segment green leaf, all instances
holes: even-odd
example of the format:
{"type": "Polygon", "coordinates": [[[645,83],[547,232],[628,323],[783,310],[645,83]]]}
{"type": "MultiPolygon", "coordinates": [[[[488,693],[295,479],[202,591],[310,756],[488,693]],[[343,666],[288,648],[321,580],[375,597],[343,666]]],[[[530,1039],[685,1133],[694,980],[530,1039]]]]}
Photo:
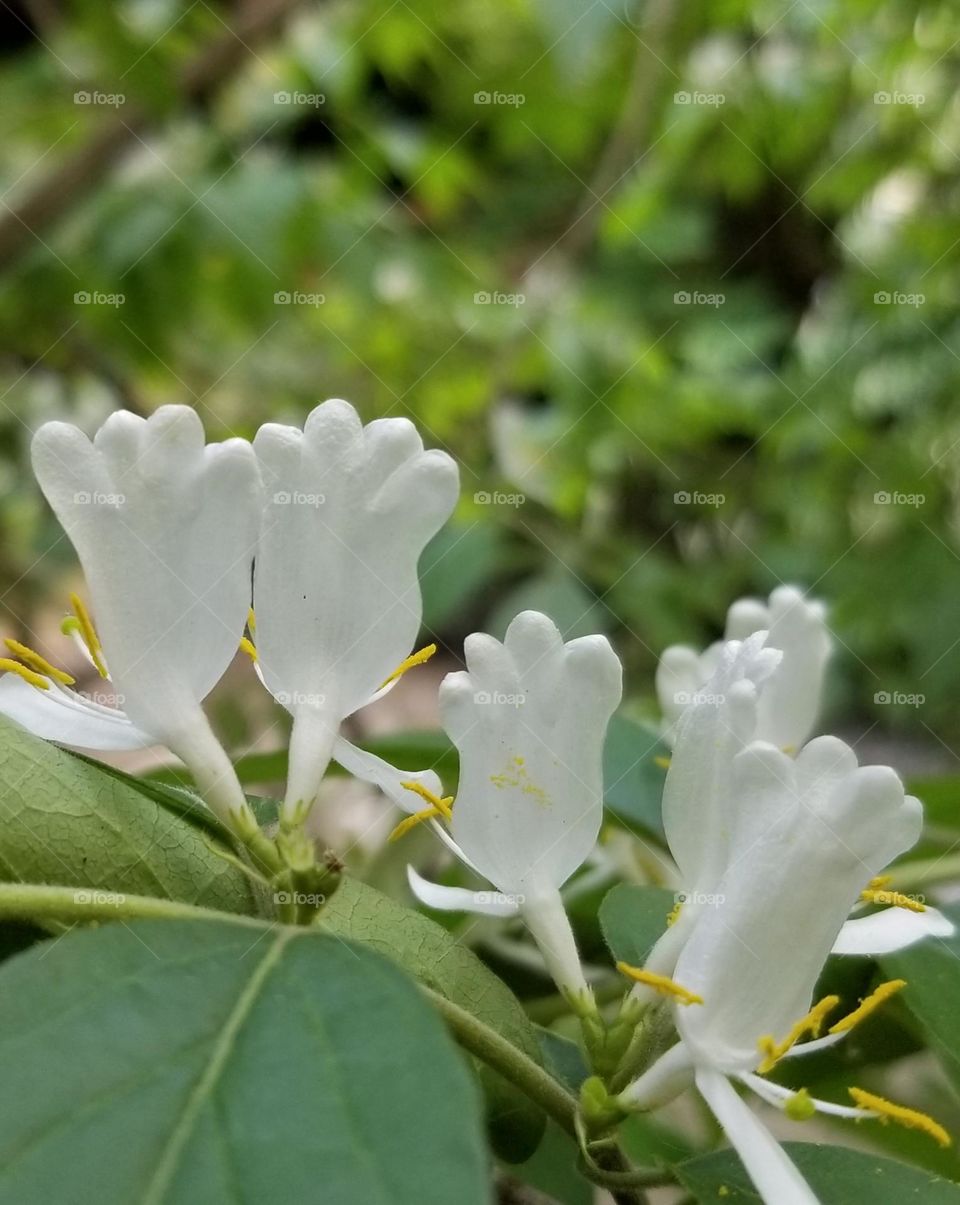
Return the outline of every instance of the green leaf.
{"type": "Polygon", "coordinates": [[[605,804],[609,811],[630,828],[639,827],[660,841],[664,840],[661,814],[661,804],[666,768],[656,760],[669,757],[670,750],[654,730],[622,714],[616,714],[608,726],[604,755],[605,804]]]}
{"type": "Polygon", "coordinates": [[[255,909],[252,885],[243,873],[215,854],[217,821],[193,815],[183,799],[178,809],[164,805],[137,788],[135,780],[30,735],[10,721],[0,718],[0,876],[2,880],[93,887],[180,900],[226,911],[249,912],[255,909]]]}
{"type": "MultiPolygon", "coordinates": [[[[784,1148],[809,1183],[822,1205],[906,1205],[910,1201],[920,1205],[960,1205],[960,1186],[890,1159],[841,1147],[816,1144],[785,1143],[784,1148]]],[[[761,1201],[734,1152],[727,1150],[680,1163],[674,1169],[681,1183],[701,1202],[711,1205],[744,1205],[761,1201]]]]}
{"type": "Polygon", "coordinates": [[[324,1200],[343,1205],[486,1205],[485,1164],[476,1091],[444,1027],[414,986],[388,960],[313,930],[212,922],[142,921],[81,931],[18,956],[0,969],[0,1043],[5,1069],[0,1105],[0,1204],[19,1205],[69,1200],[74,1205],[102,1205],[103,1201],[224,1205],[324,1200]]]}
{"type": "Polygon", "coordinates": [[[950,938],[927,939],[908,948],[880,959],[885,974],[891,978],[904,978],[909,986],[900,994],[900,1001],[918,1020],[934,1046],[944,1057],[946,1067],[956,1085],[960,1088],[960,1028],[957,1024],[957,1011],[960,1004],[960,906],[955,905],[942,909],[958,926],[958,931],[950,938]]]}
{"type": "Polygon", "coordinates": [[[642,967],[655,943],[667,928],[667,917],[674,906],[676,898],[674,893],[664,888],[619,884],[610,890],[601,903],[599,917],[604,938],[615,961],[623,961],[635,966],[642,967]]]}
{"type": "MultiPolygon", "coordinates": [[[[536,1030],[509,989],[452,935],[424,915],[405,907],[358,880],[347,877],[319,916],[320,927],[369,947],[400,964],[417,979],[472,1014],[542,1066],[536,1030]]],[[[498,1156],[514,1163],[531,1156],[543,1134],[546,1119],[541,1111],[493,1070],[483,1067],[480,1074],[487,1100],[491,1139],[498,1156]]]]}

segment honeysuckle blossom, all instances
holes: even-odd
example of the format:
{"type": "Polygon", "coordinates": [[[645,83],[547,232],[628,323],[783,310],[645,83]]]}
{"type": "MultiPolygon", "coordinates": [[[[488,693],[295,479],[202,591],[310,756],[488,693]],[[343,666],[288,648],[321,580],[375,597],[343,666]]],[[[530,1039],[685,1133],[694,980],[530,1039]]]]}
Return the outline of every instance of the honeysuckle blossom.
{"type": "Polygon", "coordinates": [[[734,603],[728,611],[724,641],[717,642],[701,653],[688,646],[678,645],[665,649],[658,666],[655,685],[665,722],[665,737],[672,741],[679,718],[714,674],[725,641],[740,640],[761,631],[768,632],[768,645],[781,651],[781,663],[765,688],[757,710],[757,726],[753,736],[793,753],[800,748],[813,729],[819,712],[825,672],[832,646],[822,602],[808,600],[798,588],[784,585],[774,589],[767,602],[747,597],[734,603]]]}
{"type": "Polygon", "coordinates": [[[466,670],[447,675],[440,689],[442,724],[460,753],[460,784],[455,804],[443,810],[436,826],[455,853],[478,874],[496,885],[497,894],[431,884],[410,869],[411,888],[430,907],[520,916],[532,934],[556,983],[571,996],[589,998],[559,888],[590,854],[602,821],[602,750],[606,726],[621,697],[621,665],[606,639],[598,634],[564,642],[552,620],[530,610],[514,618],[502,643],[486,633],[470,635],[465,642],[466,670]]]}
{"type": "MultiPolygon", "coordinates": [[[[363,426],[351,404],[335,398],[314,409],[301,429],[275,424],[262,425],[253,442],[265,484],[265,504],[254,577],[255,644],[258,670],[266,687],[293,717],[287,789],[282,816],[287,825],[296,823],[312,805],[331,756],[356,775],[373,782],[397,799],[404,795],[399,776],[386,763],[360,751],[338,735],[342,721],[386,690],[407,663],[420,627],[422,608],[416,565],[422,550],[452,512],[458,492],[458,471],[452,459],[440,450],[425,450],[414,425],[404,418],[380,419],[363,426]]],[[[434,775],[413,776],[432,790],[439,786],[434,775]]]]}
{"type": "Polygon", "coordinates": [[[807,744],[794,759],[768,743],[754,742],[733,758],[731,785],[738,802],[729,827],[726,865],[708,905],[700,908],[676,962],[673,978],[662,985],[674,1011],[680,1041],[621,1093],[618,1101],[629,1110],[655,1107],[694,1082],[729,1136],[767,1205],[810,1205],[817,1200],[782,1149],[732,1087],[736,1080],[796,1118],[817,1111],[853,1118],[886,1117],[924,1129],[942,1143],[950,1140],[932,1119],[853,1088],[855,1107],[814,1100],[805,1092],[793,1093],[762,1078],[781,1058],[806,1053],[837,1041],[905,983],[898,981],[883,985],[849,1015],[835,1019],[836,996],[812,1003],[817,978],[865,884],[919,838],[923,816],[919,801],[906,795],[896,774],[887,767],[859,767],[852,749],[834,737],[821,737],[807,744]]]}
{"type": "MultiPolygon", "coordinates": [[[[735,758],[755,737],[767,690],[779,686],[784,653],[770,646],[771,635],[762,631],[718,645],[712,655],[716,665],[710,678],[698,688],[676,723],[673,752],[664,787],[662,811],[665,834],[678,870],[678,886],[683,902],[673,922],[651,952],[646,968],[653,974],[670,975],[701,910],[711,904],[732,855],[731,838],[741,806],[739,789],[733,779],[735,758]]],[[[931,934],[951,933],[953,925],[935,908],[920,905],[916,911],[900,906],[905,900],[882,888],[868,888],[864,880],[865,897],[857,902],[860,910],[869,903],[893,905],[871,915],[850,920],[838,934],[835,953],[874,955],[905,947],[931,934]]],[[[651,992],[641,984],[633,990],[636,999],[649,998],[651,992]]]]}
{"type": "Polygon", "coordinates": [[[71,689],[73,679],[30,648],[9,639],[0,688],[0,711],[40,737],[82,748],[105,751],[165,745],[186,763],[209,803],[224,818],[244,821],[252,818],[230,762],[211,729],[200,704],[235,656],[249,607],[250,579],[261,510],[261,482],[251,446],[240,438],[206,446],[199,416],[187,406],[162,406],[148,420],[122,410],[107,418],[92,442],[75,426],[58,422],[44,424],[33,437],[32,458],[38,482],[79,555],[92,605],[90,613],[77,595],[73,597],[75,615],[65,623],[104,679],[109,676],[119,707],[108,707],[71,689]]]}

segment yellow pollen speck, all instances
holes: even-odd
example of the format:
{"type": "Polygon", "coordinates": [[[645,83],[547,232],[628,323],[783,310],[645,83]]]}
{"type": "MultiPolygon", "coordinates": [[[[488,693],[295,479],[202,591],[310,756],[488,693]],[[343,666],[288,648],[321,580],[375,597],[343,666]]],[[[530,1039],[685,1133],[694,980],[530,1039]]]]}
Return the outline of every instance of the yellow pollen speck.
{"type": "Polygon", "coordinates": [[[862,1000],[858,1008],[833,1025],[828,1032],[832,1034],[848,1031],[864,1020],[870,1015],[888,999],[907,986],[907,982],[901,979],[886,982],[878,986],[872,994],[862,1000]]]}
{"type": "Polygon", "coordinates": [[[892,881],[894,876],[891,874],[884,874],[872,878],[868,884],[868,888],[873,889],[880,889],[886,886],[892,881]]]}
{"type": "Polygon", "coordinates": [[[409,670],[426,662],[437,652],[437,646],[434,642],[407,657],[384,681],[378,689],[382,689],[399,678],[409,670]]]}
{"type": "Polygon", "coordinates": [[[779,1043],[770,1035],[765,1035],[758,1040],[758,1050],[764,1057],[757,1069],[761,1075],[769,1072],[776,1064],[796,1043],[802,1037],[809,1033],[814,1038],[818,1036],[826,1016],[839,1002],[839,995],[830,995],[825,997],[810,1010],[807,1015],[794,1024],[785,1038],[779,1043]]]}
{"type": "Polygon", "coordinates": [[[0,670],[14,673],[32,685],[43,690],[50,690],[50,681],[45,677],[17,661],[7,658],[0,658],[0,670]]]}
{"type": "Polygon", "coordinates": [[[105,679],[109,677],[105,664],[101,656],[101,645],[88,611],[82,601],[76,593],[70,593],[70,599],[79,627],[78,629],[92,661],[100,676],[105,679]]]}
{"type": "Polygon", "coordinates": [[[239,649],[245,653],[256,664],[258,657],[256,649],[252,641],[245,636],[240,638],[239,649]]]}
{"type": "Polygon", "coordinates": [[[549,802],[546,792],[531,780],[525,767],[525,758],[516,754],[509,761],[506,769],[503,773],[491,775],[489,780],[497,789],[514,788],[520,790],[522,794],[530,796],[543,806],[547,806],[549,802]]]}
{"type": "Polygon", "coordinates": [[[911,897],[898,892],[881,888],[879,889],[869,887],[861,892],[861,899],[869,903],[899,907],[917,913],[921,913],[926,911],[925,905],[911,897]]]}
{"type": "Polygon", "coordinates": [[[936,1140],[941,1147],[949,1147],[952,1143],[952,1139],[946,1130],[931,1117],[919,1111],[899,1105],[857,1087],[852,1087],[847,1090],[857,1106],[876,1113],[881,1122],[893,1121],[907,1128],[918,1129],[936,1140]]]}
{"type": "Polygon", "coordinates": [[[668,977],[634,967],[627,963],[621,961],[616,964],[617,970],[628,977],[666,995],[674,997],[681,1005],[704,1004],[703,998],[685,988],[668,977]]]}
{"type": "Polygon", "coordinates": [[[671,764],[671,759],[669,756],[659,755],[654,755],[654,764],[663,769],[669,769],[671,764]]]}
{"type": "Polygon", "coordinates": [[[678,900],[667,916],[666,921],[667,926],[669,927],[673,926],[679,917],[680,914],[683,907],[683,900],[678,900]]]}
{"type": "Polygon", "coordinates": [[[37,673],[53,679],[63,685],[69,686],[75,684],[75,679],[69,674],[57,668],[34,650],[11,638],[5,638],[4,642],[7,648],[37,673]]]}

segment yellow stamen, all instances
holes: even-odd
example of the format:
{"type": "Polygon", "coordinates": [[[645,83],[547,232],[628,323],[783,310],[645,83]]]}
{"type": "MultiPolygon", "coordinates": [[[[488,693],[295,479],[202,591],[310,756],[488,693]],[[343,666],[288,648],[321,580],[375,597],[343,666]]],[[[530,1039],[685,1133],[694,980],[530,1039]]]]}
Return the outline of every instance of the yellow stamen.
{"type": "Polygon", "coordinates": [[[653,760],[654,760],[655,765],[665,770],[670,768],[671,763],[671,759],[669,756],[659,755],[655,755],[653,760]]]}
{"type": "Polygon", "coordinates": [[[667,926],[670,927],[675,924],[679,916],[683,906],[683,900],[678,900],[667,916],[666,921],[667,926]]]}
{"type": "Polygon", "coordinates": [[[57,668],[34,650],[11,638],[5,638],[4,642],[7,648],[35,671],[64,685],[70,686],[75,684],[75,679],[69,674],[57,668]]]}
{"type": "Polygon", "coordinates": [[[885,874],[873,877],[868,884],[868,888],[873,889],[881,889],[886,886],[892,881],[894,876],[891,874],[885,874]]]}
{"type": "Polygon", "coordinates": [[[109,677],[105,664],[101,656],[101,645],[88,611],[82,601],[76,593],[70,593],[70,600],[79,626],[78,630],[94,665],[101,677],[105,679],[109,677]]]}
{"type": "Polygon", "coordinates": [[[913,898],[899,892],[882,889],[868,888],[861,892],[860,898],[866,902],[876,904],[899,907],[912,912],[921,913],[926,912],[926,906],[913,898]]]}
{"type": "Polygon", "coordinates": [[[418,782],[412,780],[400,783],[401,787],[416,794],[431,806],[439,811],[448,821],[452,819],[452,811],[454,796],[440,797],[418,782]]]}
{"type": "Polygon", "coordinates": [[[251,633],[254,634],[256,629],[256,622],[254,609],[251,606],[248,610],[247,621],[247,626],[251,633]]]}
{"type": "Polygon", "coordinates": [[[758,1049],[764,1057],[758,1068],[759,1075],[768,1073],[785,1054],[805,1035],[810,1034],[813,1038],[818,1037],[826,1015],[839,1003],[839,995],[830,995],[825,997],[810,1010],[806,1015],[793,1025],[786,1037],[778,1043],[771,1035],[765,1035],[758,1040],[758,1049]]]}
{"type": "Polygon", "coordinates": [[[252,641],[248,638],[244,636],[240,638],[239,649],[248,655],[251,660],[256,663],[258,659],[258,655],[255,647],[252,641]]]}
{"type": "Polygon", "coordinates": [[[0,670],[11,672],[19,676],[32,685],[40,689],[50,690],[50,683],[48,679],[40,674],[16,661],[8,658],[0,658],[0,670]]]}
{"type": "Polygon", "coordinates": [[[384,680],[379,689],[382,689],[400,677],[410,669],[428,661],[437,652],[437,645],[432,643],[408,657],[384,680]]]}
{"type": "Polygon", "coordinates": [[[424,821],[436,818],[448,819],[447,814],[437,807],[430,806],[407,817],[398,824],[390,834],[388,840],[393,843],[424,821]]]}
{"type": "Polygon", "coordinates": [[[674,997],[680,1003],[686,1005],[704,1003],[703,998],[685,988],[668,977],[639,968],[634,967],[624,962],[617,962],[616,966],[618,971],[637,982],[644,984],[665,995],[674,997]]]}
{"type": "Polygon", "coordinates": [[[941,1147],[949,1147],[952,1143],[952,1139],[946,1130],[930,1116],[914,1109],[896,1104],[857,1087],[852,1087],[847,1090],[857,1106],[876,1113],[881,1122],[893,1121],[907,1128],[918,1129],[936,1140],[941,1147]]]}
{"type": "Polygon", "coordinates": [[[862,1022],[888,999],[907,986],[907,982],[901,979],[886,982],[878,986],[872,994],[862,999],[859,1007],[836,1023],[828,1030],[830,1034],[845,1032],[862,1022]]]}

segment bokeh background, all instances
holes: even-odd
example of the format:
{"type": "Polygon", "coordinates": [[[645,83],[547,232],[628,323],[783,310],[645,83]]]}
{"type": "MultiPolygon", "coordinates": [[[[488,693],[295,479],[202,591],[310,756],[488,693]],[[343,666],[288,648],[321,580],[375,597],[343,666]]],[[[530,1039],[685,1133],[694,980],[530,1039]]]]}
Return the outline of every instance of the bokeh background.
{"type": "MultiPolygon", "coordinates": [[[[957,15],[942,0],[795,0],[790,4],[616,0],[370,0],[211,2],[9,0],[1,6],[0,111],[0,626],[43,639],[75,571],[72,553],[31,481],[28,435],[44,419],[67,416],[90,430],[119,405],[144,414],[172,400],[196,406],[213,438],[252,434],[263,420],[298,422],[324,396],[347,396],[365,416],[407,415],[463,465],[463,499],[455,520],[424,555],[425,629],[451,651],[478,626],[499,632],[522,605],[548,610],[568,633],[608,631],[628,664],[635,709],[649,709],[655,656],[668,642],[712,639],[734,597],[794,580],[828,600],[839,639],[829,721],[896,746],[911,764],[951,769],[960,725],[957,695],[960,462],[960,119],[957,15]]],[[[239,743],[256,731],[253,683],[219,704],[239,743]]]]}

